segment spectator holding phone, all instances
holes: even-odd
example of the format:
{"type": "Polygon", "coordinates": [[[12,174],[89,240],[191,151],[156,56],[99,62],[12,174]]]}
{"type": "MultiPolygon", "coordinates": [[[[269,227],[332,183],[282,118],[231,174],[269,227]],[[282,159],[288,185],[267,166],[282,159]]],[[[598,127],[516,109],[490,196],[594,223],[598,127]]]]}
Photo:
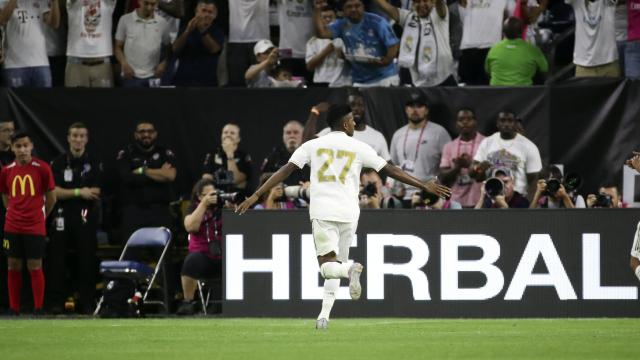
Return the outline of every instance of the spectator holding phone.
{"type": "Polygon", "coordinates": [[[273,87],[273,82],[270,77],[271,71],[277,66],[279,58],[279,54],[278,50],[269,39],[264,39],[259,41],[258,41],[254,47],[254,54],[258,63],[253,65],[245,72],[245,80],[248,88],[262,88],[273,87]]]}

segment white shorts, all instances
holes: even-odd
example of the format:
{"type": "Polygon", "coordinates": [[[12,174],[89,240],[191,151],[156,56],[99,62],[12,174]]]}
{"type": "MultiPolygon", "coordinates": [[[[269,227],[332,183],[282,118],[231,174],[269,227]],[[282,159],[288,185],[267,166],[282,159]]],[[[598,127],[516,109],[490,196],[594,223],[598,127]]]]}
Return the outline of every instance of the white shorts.
{"type": "Polygon", "coordinates": [[[322,256],[331,252],[335,252],[339,261],[344,262],[348,261],[349,250],[355,234],[357,226],[357,222],[349,223],[312,219],[312,230],[317,256],[322,256]]]}
{"type": "Polygon", "coordinates": [[[640,223],[639,221],[634,237],[634,239],[631,251],[631,256],[632,256],[640,260],[640,223]]]}

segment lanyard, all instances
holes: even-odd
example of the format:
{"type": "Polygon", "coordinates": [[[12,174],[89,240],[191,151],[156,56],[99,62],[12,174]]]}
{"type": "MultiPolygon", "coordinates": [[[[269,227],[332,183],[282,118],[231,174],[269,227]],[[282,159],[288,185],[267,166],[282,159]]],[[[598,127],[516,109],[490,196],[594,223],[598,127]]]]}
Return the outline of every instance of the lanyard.
{"type": "MultiPolygon", "coordinates": [[[[477,133],[476,135],[472,141],[471,144],[471,153],[468,155],[473,155],[473,153],[475,149],[475,145],[477,137],[477,133]]],[[[458,142],[457,151],[457,156],[455,157],[460,157],[460,150],[462,142],[461,138],[458,142]]],[[[467,143],[469,142],[464,142],[467,143]]]]}
{"type": "MultiPolygon", "coordinates": [[[[427,123],[425,121],[425,123],[422,127],[416,146],[415,155],[413,161],[416,161],[418,156],[419,149],[427,123]]],[[[403,146],[403,153],[405,161],[407,159],[407,155],[406,146],[408,135],[410,129],[408,126],[406,133],[405,131],[405,136],[403,146]]]]}

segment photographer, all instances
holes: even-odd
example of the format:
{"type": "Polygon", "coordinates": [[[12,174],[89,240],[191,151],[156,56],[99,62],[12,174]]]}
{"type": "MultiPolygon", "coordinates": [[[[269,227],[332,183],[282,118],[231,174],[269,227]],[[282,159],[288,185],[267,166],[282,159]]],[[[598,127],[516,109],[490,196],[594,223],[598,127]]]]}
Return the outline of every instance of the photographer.
{"type": "Polygon", "coordinates": [[[529,202],[526,197],[514,190],[514,181],[511,172],[508,168],[497,168],[492,171],[492,177],[484,182],[481,191],[481,196],[474,209],[493,208],[529,208],[529,202]]]}
{"type": "Polygon", "coordinates": [[[542,179],[538,180],[536,190],[531,203],[530,208],[549,208],[553,209],[562,208],[585,208],[585,202],[583,197],[575,192],[581,181],[577,175],[568,174],[565,180],[563,180],[563,174],[557,166],[551,165],[544,170],[543,178],[546,178],[547,180],[542,179]]]}
{"type": "Polygon", "coordinates": [[[411,199],[411,209],[426,210],[432,209],[435,210],[452,209],[456,210],[458,209],[462,209],[462,205],[458,202],[450,199],[445,199],[433,194],[423,191],[418,192],[414,192],[411,199]]]}
{"type": "Polygon", "coordinates": [[[393,196],[389,195],[387,190],[383,185],[382,180],[379,175],[374,169],[364,168],[361,173],[360,178],[361,189],[360,190],[360,208],[362,209],[366,208],[370,209],[393,208],[403,208],[401,200],[393,196]]]}
{"type": "Polygon", "coordinates": [[[251,157],[245,152],[238,147],[241,140],[240,133],[240,127],[232,123],[228,123],[223,127],[221,135],[221,145],[213,152],[206,154],[203,167],[203,173],[202,178],[212,180],[218,188],[228,192],[244,192],[251,177],[251,157]]]}
{"type": "Polygon", "coordinates": [[[188,234],[188,247],[189,253],[184,261],[181,273],[181,280],[184,297],[183,302],[177,310],[177,315],[192,315],[195,311],[196,303],[194,299],[198,279],[207,279],[221,276],[222,267],[221,263],[222,255],[222,239],[221,200],[213,182],[208,179],[201,179],[194,186],[191,198],[191,210],[184,220],[184,226],[188,234]]]}
{"type": "MultiPolygon", "coordinates": [[[[253,208],[259,210],[264,209],[271,210],[276,209],[287,210],[296,208],[294,201],[285,195],[285,185],[282,183],[275,186],[267,193],[262,196],[258,201],[258,204],[253,208]]],[[[274,173],[263,173],[260,179],[260,186],[266,182],[274,173]]]]}
{"type": "Polygon", "coordinates": [[[618,188],[616,184],[610,183],[605,183],[600,186],[598,190],[598,194],[588,194],[586,202],[588,208],[625,208],[626,204],[622,202],[620,193],[618,188]]]}

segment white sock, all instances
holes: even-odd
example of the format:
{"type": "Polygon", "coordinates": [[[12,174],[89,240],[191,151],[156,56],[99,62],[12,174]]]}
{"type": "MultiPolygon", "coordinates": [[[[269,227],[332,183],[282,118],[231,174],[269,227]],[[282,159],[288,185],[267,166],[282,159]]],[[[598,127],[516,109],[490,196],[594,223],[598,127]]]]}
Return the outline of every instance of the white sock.
{"type": "Polygon", "coordinates": [[[635,269],[635,273],[636,277],[640,280],[640,266],[637,266],[635,269]]]}
{"type": "Polygon", "coordinates": [[[336,262],[326,262],[320,266],[320,272],[324,279],[331,279],[348,278],[348,272],[351,265],[347,264],[343,264],[336,262]]]}
{"type": "Polygon", "coordinates": [[[320,313],[318,319],[324,318],[329,320],[330,313],[336,297],[336,293],[339,287],[340,283],[340,279],[326,279],[324,282],[324,288],[323,295],[322,308],[320,313]]]}

